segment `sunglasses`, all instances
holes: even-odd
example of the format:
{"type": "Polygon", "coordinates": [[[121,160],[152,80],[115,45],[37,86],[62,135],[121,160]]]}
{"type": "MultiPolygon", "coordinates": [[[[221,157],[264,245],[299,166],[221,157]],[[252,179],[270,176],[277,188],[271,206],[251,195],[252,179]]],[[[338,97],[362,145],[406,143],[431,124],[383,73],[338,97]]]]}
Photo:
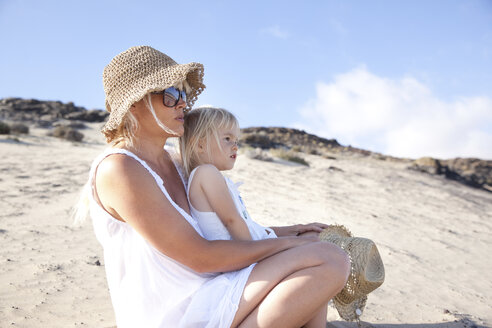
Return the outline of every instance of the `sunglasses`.
{"type": "Polygon", "coordinates": [[[187,98],[186,95],[185,91],[180,90],[175,88],[176,87],[170,87],[160,92],[155,92],[155,94],[162,94],[163,92],[163,104],[167,107],[175,107],[178,103],[181,98],[185,103],[187,98]]]}

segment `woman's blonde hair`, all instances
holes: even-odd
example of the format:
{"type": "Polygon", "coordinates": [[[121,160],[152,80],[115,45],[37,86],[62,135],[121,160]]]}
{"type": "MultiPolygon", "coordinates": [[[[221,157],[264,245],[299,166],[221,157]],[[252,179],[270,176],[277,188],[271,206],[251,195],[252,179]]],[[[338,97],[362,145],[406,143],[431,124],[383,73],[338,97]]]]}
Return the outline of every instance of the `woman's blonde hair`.
{"type": "MultiPolygon", "coordinates": [[[[138,148],[138,143],[136,139],[136,132],[139,126],[138,121],[130,110],[128,111],[124,117],[121,123],[111,136],[112,137],[107,137],[107,143],[113,147],[121,144],[125,147],[130,148],[138,148]]],[[[72,209],[71,216],[75,224],[80,224],[84,222],[89,213],[89,200],[92,189],[88,181],[81,190],[79,199],[72,209]]],[[[162,129],[171,134],[176,134],[165,126],[156,116],[149,94],[145,95],[143,99],[147,108],[152,114],[157,123],[162,129]]],[[[182,82],[179,82],[173,86],[188,93],[191,92],[191,88],[186,80],[182,82]]]]}
{"type": "Polygon", "coordinates": [[[210,148],[211,142],[216,142],[220,148],[219,135],[218,130],[225,128],[230,128],[239,130],[239,124],[234,115],[225,109],[212,107],[201,107],[191,111],[185,115],[184,129],[184,133],[179,139],[179,147],[185,173],[187,177],[194,168],[201,164],[199,156],[199,146],[205,147],[208,155],[210,156],[210,148]]]}
{"type": "MultiPolygon", "coordinates": [[[[121,123],[115,131],[109,136],[107,134],[106,139],[107,143],[113,146],[117,145],[122,144],[127,147],[135,148],[136,146],[135,134],[138,128],[138,122],[133,114],[130,109],[125,115],[121,123]]],[[[158,125],[164,130],[168,133],[173,134],[174,132],[169,130],[156,116],[155,111],[152,105],[150,93],[147,93],[143,98],[145,104],[147,108],[152,114],[158,125]]],[[[172,86],[180,90],[184,90],[188,95],[192,89],[187,81],[183,81],[179,82],[172,86]]]]}

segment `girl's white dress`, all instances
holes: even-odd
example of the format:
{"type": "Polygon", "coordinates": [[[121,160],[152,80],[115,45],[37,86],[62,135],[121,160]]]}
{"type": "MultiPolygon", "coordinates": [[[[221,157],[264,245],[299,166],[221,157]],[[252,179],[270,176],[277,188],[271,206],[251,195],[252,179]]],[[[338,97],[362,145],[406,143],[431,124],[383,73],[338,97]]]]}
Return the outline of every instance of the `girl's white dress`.
{"type": "MultiPolygon", "coordinates": [[[[90,212],[96,237],[103,247],[104,253],[104,261],[108,284],[118,328],[133,327],[201,327],[216,328],[229,327],[234,317],[246,282],[255,264],[237,271],[221,273],[200,274],[159,252],[128,224],[116,219],[103,209],[93,197],[94,189],[90,197],[90,212]]],[[[190,225],[203,237],[202,232],[196,221],[173,201],[164,186],[162,180],[145,162],[129,151],[118,149],[109,149],[95,159],[92,165],[89,180],[90,185],[94,188],[94,176],[99,163],[105,158],[113,154],[123,154],[134,158],[152,175],[163,194],[190,225]]],[[[176,165],[178,171],[183,179],[180,168],[176,165]]]]}
{"type": "MultiPolygon", "coordinates": [[[[190,201],[189,203],[192,216],[197,222],[205,238],[209,240],[230,240],[232,239],[229,233],[218,216],[215,212],[201,212],[194,208],[190,201]]],[[[238,183],[236,184],[226,177],[224,177],[229,191],[231,195],[237,210],[247,225],[253,240],[259,240],[277,237],[272,229],[262,226],[251,219],[241,198],[241,197],[237,187],[243,183],[238,183]]],[[[188,179],[187,194],[189,200],[189,192],[196,170],[201,166],[197,166],[190,174],[188,179]]]]}

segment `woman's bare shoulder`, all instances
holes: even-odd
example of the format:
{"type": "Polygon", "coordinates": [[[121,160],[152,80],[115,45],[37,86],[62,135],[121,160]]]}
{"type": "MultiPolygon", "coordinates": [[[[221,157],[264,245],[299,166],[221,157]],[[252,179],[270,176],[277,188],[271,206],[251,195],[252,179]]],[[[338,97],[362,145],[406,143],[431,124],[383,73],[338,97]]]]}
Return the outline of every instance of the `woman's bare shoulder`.
{"type": "Polygon", "coordinates": [[[141,170],[142,166],[138,161],[125,154],[112,154],[101,161],[98,167],[98,175],[105,176],[117,176],[123,174],[132,173],[136,173],[141,170]]]}
{"type": "Polygon", "coordinates": [[[112,190],[117,190],[123,186],[132,186],[132,188],[140,188],[145,187],[152,177],[142,165],[135,159],[129,156],[122,154],[112,154],[104,159],[98,166],[96,176],[97,184],[103,186],[108,187],[112,190]]]}

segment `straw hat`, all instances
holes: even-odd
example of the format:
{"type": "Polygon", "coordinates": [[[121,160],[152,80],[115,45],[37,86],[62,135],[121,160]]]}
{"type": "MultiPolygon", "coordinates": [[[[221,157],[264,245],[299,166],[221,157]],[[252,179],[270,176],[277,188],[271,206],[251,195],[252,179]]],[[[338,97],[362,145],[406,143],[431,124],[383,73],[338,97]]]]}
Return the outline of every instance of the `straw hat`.
{"type": "Polygon", "coordinates": [[[344,250],[349,256],[351,264],[351,273],[345,286],[340,293],[335,296],[333,300],[335,306],[340,316],[344,319],[349,321],[359,319],[366,304],[368,294],[380,286],[384,281],[385,273],[383,263],[376,246],[373,241],[365,238],[353,237],[349,231],[343,225],[332,225],[322,231],[319,236],[320,240],[334,243],[344,250]]]}
{"type": "Polygon", "coordinates": [[[174,60],[165,54],[149,46],[138,46],[130,48],[114,57],[104,70],[103,75],[103,82],[106,98],[106,108],[110,114],[107,122],[102,129],[103,133],[111,138],[121,123],[125,115],[133,104],[143,98],[147,93],[161,91],[186,80],[191,87],[191,91],[187,96],[187,105],[185,113],[191,109],[198,96],[205,87],[203,83],[204,67],[199,63],[177,64],[174,60]]]}

